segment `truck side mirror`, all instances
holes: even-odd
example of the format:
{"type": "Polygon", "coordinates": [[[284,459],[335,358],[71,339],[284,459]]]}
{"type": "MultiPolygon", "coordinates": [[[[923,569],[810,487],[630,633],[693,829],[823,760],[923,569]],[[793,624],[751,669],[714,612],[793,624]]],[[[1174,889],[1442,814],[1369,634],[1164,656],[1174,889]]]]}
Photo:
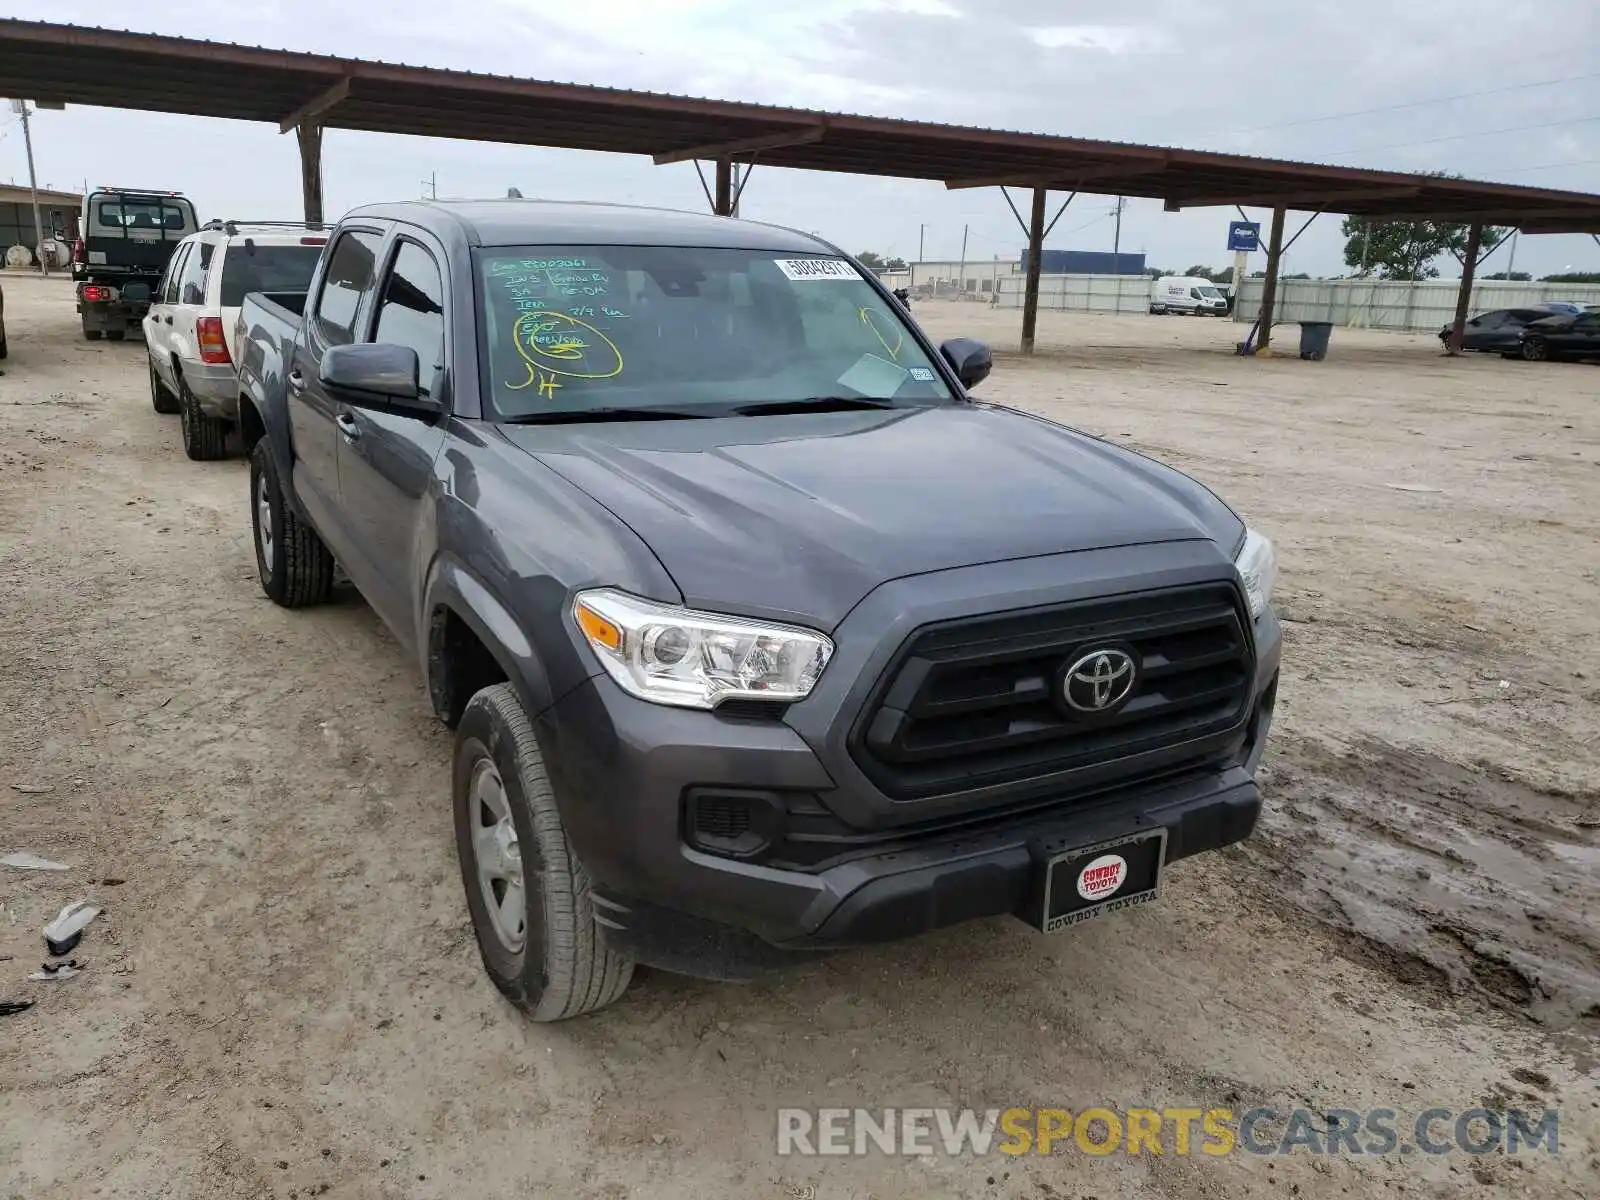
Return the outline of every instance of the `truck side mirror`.
{"type": "Polygon", "coordinates": [[[419,358],[414,348],[392,344],[357,343],[332,347],[324,353],[319,369],[319,381],[336,399],[358,407],[386,408],[419,415],[437,414],[443,408],[437,401],[419,392],[419,358]]]}
{"type": "Polygon", "coordinates": [[[953,369],[964,387],[975,387],[990,375],[992,368],[992,352],[987,343],[967,338],[953,338],[943,342],[940,346],[941,353],[953,369]]]}

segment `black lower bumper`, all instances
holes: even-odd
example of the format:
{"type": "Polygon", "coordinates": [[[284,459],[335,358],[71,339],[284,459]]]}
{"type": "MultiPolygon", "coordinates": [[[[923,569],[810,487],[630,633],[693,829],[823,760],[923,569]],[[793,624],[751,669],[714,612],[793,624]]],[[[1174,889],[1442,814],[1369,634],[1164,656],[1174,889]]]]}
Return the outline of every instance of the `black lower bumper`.
{"type": "MultiPolygon", "coordinates": [[[[608,755],[604,770],[584,783],[566,773],[588,774],[571,752],[546,755],[558,793],[585,796],[586,802],[566,807],[569,831],[593,879],[597,916],[613,942],[643,964],[707,978],[744,979],[824,951],[900,940],[975,918],[1023,914],[1048,860],[1070,850],[1158,828],[1166,830],[1166,863],[1241,841],[1252,833],[1262,804],[1253,776],[1271,720],[1276,680],[1262,692],[1235,760],[1211,767],[901,841],[885,851],[848,859],[817,871],[784,870],[703,853],[683,841],[676,806],[642,803],[650,792],[649,779],[677,774],[676,751],[705,752],[705,747],[666,746],[656,772],[646,760],[639,779],[616,774],[629,755],[608,755]],[[604,779],[628,798],[618,807],[593,789],[604,779]]],[[[578,698],[581,718],[592,729],[597,698],[578,698]]],[[[559,724],[545,721],[540,734],[560,746],[559,724]]],[[[768,746],[761,761],[783,762],[768,746]]],[[[792,768],[802,776],[810,769],[798,758],[792,768]]],[[[783,742],[782,725],[764,735],[783,742]]]]}

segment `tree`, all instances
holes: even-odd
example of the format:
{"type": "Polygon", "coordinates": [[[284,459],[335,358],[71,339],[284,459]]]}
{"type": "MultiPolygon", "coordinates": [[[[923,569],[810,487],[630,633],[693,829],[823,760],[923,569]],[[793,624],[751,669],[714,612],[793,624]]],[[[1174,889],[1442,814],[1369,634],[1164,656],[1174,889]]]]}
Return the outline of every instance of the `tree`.
{"type": "Polygon", "coordinates": [[[1492,273],[1482,277],[1487,280],[1494,280],[1528,282],[1532,280],[1532,276],[1529,272],[1514,271],[1509,273],[1505,272],[1492,273]]]}
{"type": "Polygon", "coordinates": [[[881,255],[871,251],[860,252],[856,257],[862,265],[874,270],[885,269],[885,264],[881,255]]]}
{"type": "Polygon", "coordinates": [[[902,271],[907,269],[907,263],[903,258],[897,257],[889,257],[884,264],[884,268],[893,271],[902,271]]]}
{"type": "Polygon", "coordinates": [[[1542,282],[1579,283],[1589,284],[1600,283],[1600,273],[1592,272],[1577,272],[1556,274],[1543,277],[1542,282]]]}
{"type": "Polygon", "coordinates": [[[1196,277],[1210,279],[1215,279],[1215,274],[1210,267],[1203,265],[1192,265],[1184,273],[1186,277],[1196,277]]]}
{"type": "MultiPolygon", "coordinates": [[[[1467,224],[1429,220],[1410,220],[1374,222],[1360,216],[1349,216],[1340,227],[1346,238],[1344,258],[1347,265],[1369,273],[1374,270],[1384,279],[1417,280],[1438,277],[1439,271],[1431,263],[1442,254],[1449,253],[1464,265],[1469,229],[1467,224]]],[[[1508,231],[1499,227],[1485,226],[1481,232],[1479,258],[1499,244],[1508,231]]],[[[1443,173],[1435,173],[1443,177],[1456,177],[1443,173]]]]}

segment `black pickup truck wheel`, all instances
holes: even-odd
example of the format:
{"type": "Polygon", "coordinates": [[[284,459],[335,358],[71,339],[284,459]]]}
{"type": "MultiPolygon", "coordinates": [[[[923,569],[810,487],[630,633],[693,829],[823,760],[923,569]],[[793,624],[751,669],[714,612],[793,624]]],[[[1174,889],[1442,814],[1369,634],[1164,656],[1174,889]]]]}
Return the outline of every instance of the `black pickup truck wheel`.
{"type": "Polygon", "coordinates": [[[604,929],[595,923],[588,878],[567,837],[531,725],[511,685],[503,683],[481,690],[469,701],[458,727],[453,775],[454,816],[458,858],[480,954],[492,982],[515,1005],[536,1021],[557,1021],[599,1009],[620,997],[632,979],[633,961],[608,946],[604,929]]]}
{"type": "Polygon", "coordinates": [[[197,401],[181,374],[178,377],[178,400],[182,438],[186,455],[192,460],[205,461],[221,459],[226,456],[226,442],[229,426],[225,420],[206,416],[199,408],[197,401]]]}
{"type": "Polygon", "coordinates": [[[283,496],[281,483],[266,439],[258,442],[251,456],[250,484],[252,503],[252,525],[260,583],[267,597],[285,608],[305,607],[325,602],[331,594],[334,560],[314,530],[291,511],[283,496]]]}

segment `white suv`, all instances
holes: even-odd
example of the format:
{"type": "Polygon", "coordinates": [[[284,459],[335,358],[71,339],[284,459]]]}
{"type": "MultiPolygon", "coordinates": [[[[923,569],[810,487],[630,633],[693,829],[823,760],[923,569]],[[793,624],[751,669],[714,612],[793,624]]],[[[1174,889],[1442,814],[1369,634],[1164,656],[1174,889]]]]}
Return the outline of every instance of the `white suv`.
{"type": "Polygon", "coordinates": [[[225,456],[227,435],[237,421],[236,324],[243,296],[249,292],[306,291],[327,238],[320,226],[279,222],[214,221],[182,240],[171,259],[143,324],[148,353],[152,402],[156,412],[180,414],[184,449],[191,460],[219,459],[225,456]]]}

